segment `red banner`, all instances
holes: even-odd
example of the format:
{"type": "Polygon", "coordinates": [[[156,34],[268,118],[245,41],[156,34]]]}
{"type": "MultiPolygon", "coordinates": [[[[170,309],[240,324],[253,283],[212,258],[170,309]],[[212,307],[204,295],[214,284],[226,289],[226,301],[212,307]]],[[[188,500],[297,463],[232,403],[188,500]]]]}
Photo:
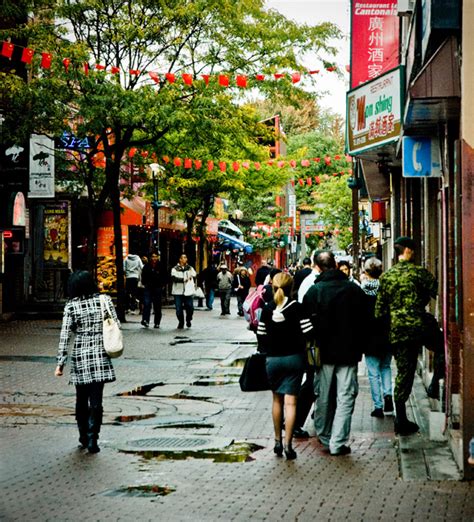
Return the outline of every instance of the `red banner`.
{"type": "Polygon", "coordinates": [[[393,0],[367,0],[363,1],[351,0],[351,88],[355,88],[361,84],[374,79],[399,65],[399,18],[397,14],[397,2],[393,0]]]}

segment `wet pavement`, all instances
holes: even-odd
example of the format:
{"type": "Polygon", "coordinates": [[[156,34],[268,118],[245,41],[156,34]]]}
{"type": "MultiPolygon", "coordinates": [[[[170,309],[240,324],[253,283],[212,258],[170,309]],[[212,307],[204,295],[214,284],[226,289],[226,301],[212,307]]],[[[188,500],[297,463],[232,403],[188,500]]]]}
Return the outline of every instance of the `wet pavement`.
{"type": "MultiPolygon", "coordinates": [[[[274,456],[270,392],[242,393],[237,383],[244,360],[255,350],[254,335],[248,331],[233,302],[232,316],[220,317],[219,311],[196,310],[192,328],[178,331],[173,309],[165,308],[161,329],[144,329],[138,316],[130,316],[123,326],[126,349],[124,356],[114,362],[118,381],[105,386],[104,421],[100,440],[101,452],[94,456],[78,449],[74,414],[74,388],[67,385],[67,377],[54,378],[55,358],[61,321],[40,320],[0,323],[0,380],[1,493],[0,520],[167,520],[171,521],[274,520],[474,520],[474,483],[462,482],[446,443],[429,441],[420,398],[425,392],[418,380],[411,402],[410,414],[422,424],[421,434],[400,438],[394,436],[392,418],[376,419],[369,416],[372,408],[364,363],[359,367],[360,391],[353,419],[351,443],[352,453],[344,457],[331,457],[313,436],[295,442],[298,458],[292,462],[274,456]]],[[[310,418],[305,427],[314,435],[310,418]]]]}

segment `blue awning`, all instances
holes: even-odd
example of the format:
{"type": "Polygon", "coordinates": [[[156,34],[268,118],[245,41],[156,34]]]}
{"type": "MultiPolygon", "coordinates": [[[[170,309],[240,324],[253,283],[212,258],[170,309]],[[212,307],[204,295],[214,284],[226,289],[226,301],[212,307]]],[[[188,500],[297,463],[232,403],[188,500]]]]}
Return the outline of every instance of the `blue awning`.
{"type": "Polygon", "coordinates": [[[242,250],[246,253],[252,253],[253,249],[252,245],[246,242],[242,241],[223,232],[218,231],[219,244],[225,247],[233,250],[235,249],[242,250]]]}

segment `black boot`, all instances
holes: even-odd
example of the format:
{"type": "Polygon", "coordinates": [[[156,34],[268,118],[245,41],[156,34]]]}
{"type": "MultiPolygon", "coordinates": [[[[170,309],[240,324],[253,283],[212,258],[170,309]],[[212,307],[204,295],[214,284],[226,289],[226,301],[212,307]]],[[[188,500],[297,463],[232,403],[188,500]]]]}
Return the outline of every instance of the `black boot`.
{"type": "Polygon", "coordinates": [[[406,406],[405,402],[395,401],[396,419],[395,417],[394,425],[395,433],[401,435],[409,435],[415,433],[419,431],[419,426],[415,423],[408,420],[406,413],[406,406]]]}
{"type": "Polygon", "coordinates": [[[90,410],[89,422],[88,439],[88,449],[89,453],[97,453],[101,451],[97,443],[102,422],[102,414],[103,412],[102,407],[91,407],[90,410]]]}
{"type": "Polygon", "coordinates": [[[76,415],[75,415],[78,428],[79,432],[79,440],[80,446],[78,448],[83,449],[87,448],[88,444],[89,413],[87,409],[85,412],[79,411],[76,406],[76,415]]]}

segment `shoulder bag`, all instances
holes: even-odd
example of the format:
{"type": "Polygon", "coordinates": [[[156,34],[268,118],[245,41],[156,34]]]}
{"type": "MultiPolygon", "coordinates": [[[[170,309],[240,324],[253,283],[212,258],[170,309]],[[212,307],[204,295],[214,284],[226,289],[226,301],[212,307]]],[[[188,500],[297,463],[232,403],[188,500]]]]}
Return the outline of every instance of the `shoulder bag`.
{"type": "Polygon", "coordinates": [[[118,323],[114,320],[109,307],[109,301],[105,295],[99,295],[103,322],[103,341],[104,349],[110,358],[115,358],[120,357],[123,353],[124,348],[123,345],[123,339],[122,332],[118,323]],[[108,316],[106,319],[106,312],[108,316]]]}
{"type": "Polygon", "coordinates": [[[266,368],[266,354],[258,352],[251,355],[246,361],[239,380],[241,391],[247,392],[270,390],[270,386],[267,375],[266,368]]]}

